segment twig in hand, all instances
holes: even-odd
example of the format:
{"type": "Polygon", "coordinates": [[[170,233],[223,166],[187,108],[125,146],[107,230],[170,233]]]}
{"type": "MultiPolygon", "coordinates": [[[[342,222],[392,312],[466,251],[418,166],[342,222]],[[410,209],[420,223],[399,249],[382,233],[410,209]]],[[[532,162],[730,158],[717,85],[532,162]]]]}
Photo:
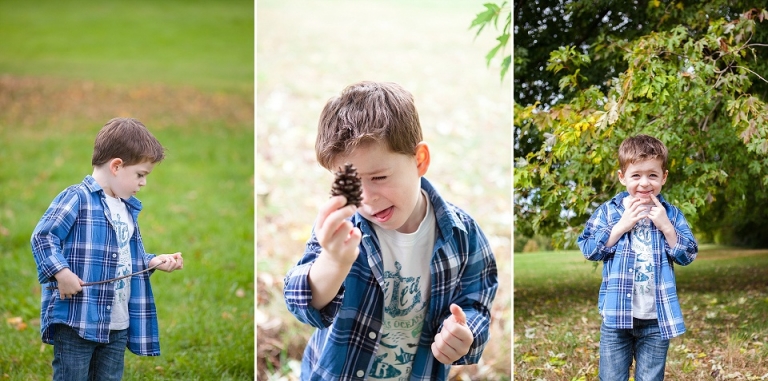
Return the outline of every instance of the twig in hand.
{"type": "MultiPolygon", "coordinates": [[[[157,264],[146,269],[122,276],[100,281],[92,282],[87,282],[81,285],[81,287],[89,286],[107,283],[113,282],[146,272],[153,270],[166,262],[166,260],[162,260],[161,262],[157,264]]],[[[59,287],[54,286],[50,286],[45,289],[54,290],[59,287]]]]}

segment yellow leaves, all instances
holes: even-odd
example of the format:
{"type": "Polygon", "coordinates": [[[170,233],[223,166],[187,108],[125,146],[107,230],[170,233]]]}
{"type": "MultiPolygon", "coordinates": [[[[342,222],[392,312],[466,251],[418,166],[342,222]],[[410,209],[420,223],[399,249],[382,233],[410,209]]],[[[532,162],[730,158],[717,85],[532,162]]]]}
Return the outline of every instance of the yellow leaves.
{"type": "Polygon", "coordinates": [[[27,324],[25,323],[21,317],[11,317],[6,319],[6,323],[18,331],[22,331],[26,329],[27,328],[27,324]]]}
{"type": "Polygon", "coordinates": [[[656,8],[657,8],[661,5],[661,1],[659,0],[652,0],[651,3],[651,5],[656,8]]]}
{"type": "Polygon", "coordinates": [[[575,130],[581,133],[587,131],[591,126],[591,124],[585,121],[581,121],[581,122],[576,123],[573,127],[575,130]]]}

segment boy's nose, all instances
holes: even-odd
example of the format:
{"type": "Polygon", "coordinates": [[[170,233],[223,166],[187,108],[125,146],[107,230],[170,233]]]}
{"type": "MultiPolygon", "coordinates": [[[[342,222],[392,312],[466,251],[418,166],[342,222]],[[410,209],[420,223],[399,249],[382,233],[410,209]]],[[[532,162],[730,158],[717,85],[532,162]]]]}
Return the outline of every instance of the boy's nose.
{"type": "Polygon", "coordinates": [[[374,197],[372,192],[370,188],[364,184],[361,186],[362,190],[362,202],[364,203],[368,203],[374,201],[374,197]]]}

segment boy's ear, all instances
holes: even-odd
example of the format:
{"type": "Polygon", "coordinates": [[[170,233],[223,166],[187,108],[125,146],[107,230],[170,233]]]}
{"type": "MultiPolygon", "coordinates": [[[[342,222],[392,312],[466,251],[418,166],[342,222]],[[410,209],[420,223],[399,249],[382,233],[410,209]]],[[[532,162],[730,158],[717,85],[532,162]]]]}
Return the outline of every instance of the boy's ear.
{"type": "Polygon", "coordinates": [[[415,151],[415,155],[417,166],[418,174],[420,177],[425,175],[428,169],[430,162],[430,154],[428,146],[426,142],[421,142],[417,144],[415,151]]]}
{"type": "Polygon", "coordinates": [[[109,167],[110,171],[113,175],[116,174],[118,167],[124,163],[122,159],[120,158],[115,158],[109,161],[109,167]]]}
{"type": "Polygon", "coordinates": [[[625,182],[624,176],[622,171],[620,170],[617,171],[619,180],[622,185],[626,185],[625,182]]]}

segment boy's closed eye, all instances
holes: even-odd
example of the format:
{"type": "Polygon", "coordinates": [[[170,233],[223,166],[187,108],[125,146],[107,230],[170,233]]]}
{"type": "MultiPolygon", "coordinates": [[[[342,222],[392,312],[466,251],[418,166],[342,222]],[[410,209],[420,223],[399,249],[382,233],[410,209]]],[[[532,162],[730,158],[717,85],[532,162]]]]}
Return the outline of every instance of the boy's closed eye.
{"type": "Polygon", "coordinates": [[[379,181],[384,180],[388,177],[386,176],[374,176],[376,177],[372,177],[372,181],[379,181]]]}

